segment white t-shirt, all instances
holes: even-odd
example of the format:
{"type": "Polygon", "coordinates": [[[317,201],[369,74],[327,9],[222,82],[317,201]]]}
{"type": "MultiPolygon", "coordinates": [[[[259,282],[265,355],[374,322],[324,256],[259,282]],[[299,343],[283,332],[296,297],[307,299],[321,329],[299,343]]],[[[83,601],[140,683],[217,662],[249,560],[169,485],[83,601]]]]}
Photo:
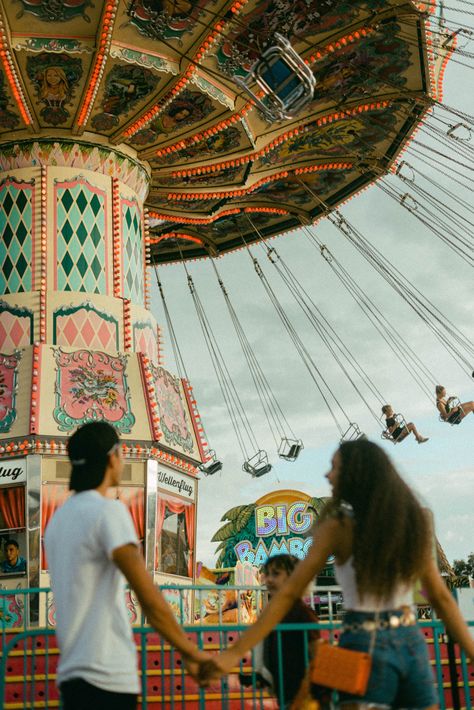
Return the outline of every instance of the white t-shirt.
{"type": "Polygon", "coordinates": [[[58,685],[69,679],[80,678],[103,690],[125,693],[139,693],[136,650],[125,604],[125,578],[112,560],[112,553],[117,548],[130,543],[138,544],[133,522],[125,506],[119,501],[105,498],[94,489],[75,494],[55,513],[45,532],[45,544],[56,610],[56,631],[61,654],[57,676],[58,685]]]}

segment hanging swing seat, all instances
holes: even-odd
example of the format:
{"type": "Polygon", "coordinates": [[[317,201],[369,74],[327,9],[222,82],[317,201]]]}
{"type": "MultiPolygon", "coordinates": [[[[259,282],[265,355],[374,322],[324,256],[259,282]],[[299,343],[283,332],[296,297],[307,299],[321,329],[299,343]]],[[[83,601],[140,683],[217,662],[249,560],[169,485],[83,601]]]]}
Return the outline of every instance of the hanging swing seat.
{"type": "Polygon", "coordinates": [[[215,450],[210,450],[207,455],[207,461],[199,465],[199,470],[207,476],[215,474],[222,470],[223,465],[221,461],[217,457],[215,450]]]}
{"type": "Polygon", "coordinates": [[[270,122],[280,121],[294,118],[313,98],[316,81],[313,73],[310,68],[293,48],[288,40],[279,33],[275,33],[275,44],[264,51],[259,59],[254,63],[246,77],[234,76],[235,83],[247,93],[255,104],[270,122]],[[250,86],[256,83],[258,87],[264,94],[263,98],[259,98],[250,86]]]}
{"type": "Polygon", "coordinates": [[[278,451],[278,456],[283,459],[292,462],[296,460],[303,449],[304,448],[302,440],[297,440],[285,438],[282,438],[278,451]]]}
{"type": "Polygon", "coordinates": [[[253,477],[257,478],[262,476],[271,471],[272,467],[268,460],[268,456],[266,452],[261,450],[244,462],[242,467],[244,471],[248,473],[253,477]]]}
{"type": "Polygon", "coordinates": [[[360,439],[367,439],[366,435],[361,431],[357,423],[351,423],[345,433],[341,436],[340,443],[348,441],[354,441],[360,439]]]}
{"type": "Polygon", "coordinates": [[[440,421],[452,425],[459,425],[464,417],[464,411],[462,408],[460,399],[456,396],[452,396],[448,398],[449,410],[447,418],[439,417],[440,421]]]}
{"type": "Polygon", "coordinates": [[[406,436],[409,432],[406,422],[402,414],[398,413],[399,414],[394,414],[393,418],[396,424],[395,428],[392,432],[387,429],[382,432],[381,437],[382,439],[390,441],[395,444],[399,443],[404,440],[406,436]]]}

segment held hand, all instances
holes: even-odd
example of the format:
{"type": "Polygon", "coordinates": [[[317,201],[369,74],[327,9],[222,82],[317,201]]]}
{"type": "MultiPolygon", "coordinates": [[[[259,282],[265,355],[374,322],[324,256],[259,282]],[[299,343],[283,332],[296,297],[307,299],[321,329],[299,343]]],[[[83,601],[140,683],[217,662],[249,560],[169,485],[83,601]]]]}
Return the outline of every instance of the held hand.
{"type": "Polygon", "coordinates": [[[222,676],[228,674],[231,670],[239,662],[239,655],[237,654],[231,648],[213,657],[206,663],[200,664],[199,681],[200,687],[205,687],[209,685],[212,680],[217,680],[222,676]]]}
{"type": "Polygon", "coordinates": [[[189,674],[193,677],[194,680],[198,681],[200,674],[200,670],[202,666],[212,662],[213,658],[210,654],[200,650],[196,648],[195,652],[183,658],[184,665],[189,674]]]}

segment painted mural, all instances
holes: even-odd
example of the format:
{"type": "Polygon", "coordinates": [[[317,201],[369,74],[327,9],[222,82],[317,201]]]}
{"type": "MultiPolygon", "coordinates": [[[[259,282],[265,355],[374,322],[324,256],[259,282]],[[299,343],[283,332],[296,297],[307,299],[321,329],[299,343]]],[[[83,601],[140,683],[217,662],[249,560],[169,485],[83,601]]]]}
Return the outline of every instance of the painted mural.
{"type": "Polygon", "coordinates": [[[126,375],[127,357],[122,354],[114,357],[103,352],[83,349],[68,353],[59,348],[53,348],[56,365],[55,400],[56,405],[53,414],[60,431],[68,431],[90,421],[107,421],[123,433],[130,433],[136,418],[131,411],[130,396],[126,375]]]}
{"type": "Polygon", "coordinates": [[[118,126],[121,115],[126,114],[134,108],[138,102],[143,100],[155,90],[160,80],[152,71],[133,65],[120,65],[116,64],[106,77],[104,92],[100,106],[102,111],[94,116],[91,122],[94,129],[100,131],[108,131],[118,126]]]}
{"type": "Polygon", "coordinates": [[[313,102],[308,107],[308,111],[314,110],[317,104],[323,100],[326,102],[329,94],[333,102],[338,96],[349,95],[353,98],[367,95],[367,91],[374,92],[385,86],[402,88],[407,82],[404,73],[410,64],[410,52],[408,42],[400,37],[402,29],[398,23],[390,22],[380,25],[377,31],[361,39],[356,43],[347,45],[329,54],[313,65],[313,72],[316,78],[316,85],[313,102]]]}
{"type": "Polygon", "coordinates": [[[65,22],[80,16],[85,22],[90,22],[90,18],[87,12],[87,8],[95,6],[92,0],[12,0],[21,4],[21,8],[18,14],[19,19],[26,13],[32,14],[43,21],[50,22],[65,22]]]}
{"type": "Polygon", "coordinates": [[[391,132],[394,131],[397,120],[396,111],[399,107],[391,106],[385,109],[375,109],[356,116],[350,116],[319,127],[315,122],[308,132],[290,139],[256,161],[256,168],[285,164],[306,158],[315,160],[326,157],[353,156],[356,151],[361,150],[367,151],[369,146],[373,149],[378,143],[390,137],[391,132]]]}
{"type": "Polygon", "coordinates": [[[213,535],[212,542],[219,542],[216,551],[219,555],[216,564],[217,568],[235,567],[238,561],[258,568],[271,556],[284,553],[294,555],[300,559],[304,558],[312,542],[311,530],[327,499],[311,497],[298,491],[281,490],[273,492],[250,504],[233,507],[224,514],[220,520],[225,524],[213,535]]]}
{"type": "Polygon", "coordinates": [[[136,27],[141,34],[150,39],[179,39],[194,29],[197,21],[204,7],[209,4],[209,0],[199,0],[192,2],[188,0],[142,0],[132,0],[128,12],[131,24],[136,27]]]}
{"type": "MultiPolygon", "coordinates": [[[[21,587],[19,585],[18,589],[18,593],[13,592],[11,595],[2,595],[0,598],[0,622],[2,629],[13,629],[22,627],[24,624],[24,603],[25,595],[20,592],[21,587]]],[[[0,584],[0,589],[8,589],[4,585],[0,584]]]]}
{"type": "Polygon", "coordinates": [[[143,146],[155,142],[159,139],[169,137],[180,131],[185,127],[191,126],[201,121],[214,111],[214,105],[210,98],[198,91],[191,91],[186,89],[156,118],[145,128],[137,132],[132,139],[132,143],[138,146],[143,146]]]}
{"type": "Polygon", "coordinates": [[[250,194],[250,200],[254,196],[270,201],[271,203],[305,205],[312,203],[316,198],[300,183],[304,182],[309,188],[313,192],[320,196],[338,188],[346,181],[347,177],[346,171],[326,170],[328,171],[320,171],[302,176],[301,181],[294,178],[292,179],[279,180],[265,184],[250,194]]]}
{"type": "Polygon", "coordinates": [[[216,57],[220,69],[229,76],[236,74],[244,75],[261,55],[262,51],[269,46],[276,31],[284,35],[294,45],[299,38],[307,39],[313,35],[334,30],[351,22],[356,18],[364,7],[371,10],[379,9],[385,5],[385,0],[367,0],[356,4],[348,0],[285,0],[263,0],[254,5],[251,11],[242,16],[241,21],[233,26],[219,46],[216,57]]]}
{"type": "Polygon", "coordinates": [[[74,96],[74,91],[81,77],[83,72],[81,59],[71,57],[66,54],[54,54],[46,52],[33,56],[27,56],[27,74],[34,87],[37,99],[42,106],[40,115],[44,122],[56,126],[63,124],[71,117],[67,106],[71,104],[74,96]]]}
{"type": "Polygon", "coordinates": [[[12,129],[16,127],[20,120],[18,114],[9,110],[9,107],[14,105],[9,96],[6,90],[6,84],[3,72],[0,70],[0,128],[8,129],[12,129]]]}
{"type": "Polygon", "coordinates": [[[173,376],[163,368],[150,364],[153,376],[156,398],[158,406],[160,421],[160,427],[163,433],[165,442],[172,446],[178,446],[190,454],[195,448],[192,433],[192,426],[182,393],[179,378],[173,376]]]}
{"type": "Polygon", "coordinates": [[[21,353],[17,352],[11,355],[0,354],[0,433],[8,432],[16,418],[16,399],[18,372],[18,365],[21,358],[21,353]]]}
{"type": "Polygon", "coordinates": [[[207,157],[212,158],[217,155],[225,154],[240,148],[244,149],[249,146],[249,140],[237,126],[231,126],[225,130],[210,136],[202,141],[192,144],[177,152],[169,154],[150,160],[150,165],[162,165],[180,163],[197,157],[200,161],[207,157]]]}
{"type": "Polygon", "coordinates": [[[225,168],[217,172],[210,173],[203,175],[190,175],[184,178],[180,177],[165,176],[162,178],[156,178],[155,185],[167,185],[171,186],[178,185],[183,188],[183,180],[186,186],[205,186],[242,184],[249,169],[249,164],[244,164],[233,167],[225,168]]]}

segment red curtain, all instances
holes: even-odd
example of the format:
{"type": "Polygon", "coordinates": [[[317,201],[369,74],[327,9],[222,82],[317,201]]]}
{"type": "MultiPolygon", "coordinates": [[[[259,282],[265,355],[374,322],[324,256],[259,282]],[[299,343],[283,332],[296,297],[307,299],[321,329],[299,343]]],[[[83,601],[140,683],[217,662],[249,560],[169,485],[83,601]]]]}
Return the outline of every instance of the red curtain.
{"type": "Polygon", "coordinates": [[[194,556],[195,532],[195,505],[185,505],[185,515],[186,529],[189,547],[188,574],[189,578],[193,576],[194,556]]]}
{"type": "Polygon", "coordinates": [[[64,503],[70,493],[64,485],[43,485],[41,492],[41,535],[42,559],[41,570],[47,570],[47,561],[43,541],[45,531],[55,511],[64,503]]]}
{"type": "Polygon", "coordinates": [[[144,540],[145,526],[145,514],[144,489],[141,488],[133,492],[129,497],[124,496],[125,488],[119,495],[119,499],[127,506],[133,521],[138,538],[141,542],[144,540]]]}
{"type": "Polygon", "coordinates": [[[159,569],[159,541],[167,509],[172,513],[177,514],[185,513],[185,517],[186,533],[189,549],[188,572],[188,576],[192,577],[194,560],[194,512],[195,508],[194,505],[188,504],[167,498],[159,497],[157,503],[156,526],[156,547],[155,568],[159,569]]]}
{"type": "Polygon", "coordinates": [[[10,528],[25,528],[25,486],[18,486],[10,488],[0,489],[0,511],[7,527],[10,528]]]}

